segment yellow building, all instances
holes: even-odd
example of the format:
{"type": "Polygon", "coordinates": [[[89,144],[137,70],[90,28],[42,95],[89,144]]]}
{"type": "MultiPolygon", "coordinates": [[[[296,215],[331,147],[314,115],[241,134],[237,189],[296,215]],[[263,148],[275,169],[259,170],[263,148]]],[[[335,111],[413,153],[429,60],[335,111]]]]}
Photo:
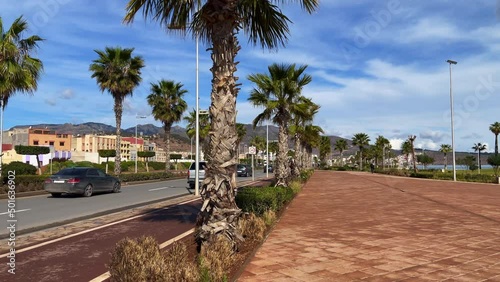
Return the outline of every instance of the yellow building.
{"type": "Polygon", "coordinates": [[[33,146],[53,146],[54,150],[61,151],[71,151],[71,134],[66,134],[56,133],[55,131],[47,129],[28,129],[28,145],[33,146]]]}
{"type": "MultiPolygon", "coordinates": [[[[116,135],[104,135],[86,134],[84,135],[78,135],[73,137],[71,146],[71,150],[77,152],[96,153],[100,150],[116,150],[116,135]]],[[[130,160],[130,149],[131,145],[130,142],[122,137],[121,142],[121,148],[120,152],[122,161],[126,161],[130,160]]]]}
{"type": "Polygon", "coordinates": [[[114,150],[116,147],[116,136],[112,135],[104,135],[87,134],[83,135],[78,135],[73,137],[71,147],[72,151],[87,152],[92,153],[96,153],[100,150],[114,150]]]}

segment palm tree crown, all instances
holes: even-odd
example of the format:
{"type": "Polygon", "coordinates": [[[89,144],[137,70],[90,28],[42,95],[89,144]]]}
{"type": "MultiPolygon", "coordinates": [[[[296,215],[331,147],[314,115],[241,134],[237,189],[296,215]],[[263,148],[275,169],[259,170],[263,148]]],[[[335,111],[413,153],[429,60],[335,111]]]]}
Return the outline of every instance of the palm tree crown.
{"type": "Polygon", "coordinates": [[[22,33],[28,29],[28,24],[21,16],[14,21],[9,29],[5,29],[2,18],[0,16],[0,101],[4,109],[10,97],[17,92],[31,94],[37,89],[38,81],[43,70],[43,63],[37,58],[32,57],[32,53],[36,51],[38,45],[43,39],[36,35],[25,38],[22,37],[22,33]]]}
{"type": "Polygon", "coordinates": [[[170,142],[171,128],[174,122],[179,122],[182,118],[183,114],[187,108],[187,103],[182,99],[183,95],[187,93],[187,90],[182,89],[183,84],[168,80],[161,80],[157,83],[151,83],[151,93],[147,98],[148,103],[152,108],[152,113],[155,119],[163,123],[165,133],[164,137],[165,145],[164,149],[166,154],[165,165],[165,171],[168,172],[170,164],[170,142]]]}
{"type": "Polygon", "coordinates": [[[117,139],[116,146],[115,169],[115,174],[121,174],[121,121],[123,110],[123,102],[126,96],[132,95],[133,91],[141,82],[141,70],[144,66],[144,62],[141,56],[132,57],[133,48],[128,48],[124,49],[120,47],[111,48],[107,46],[104,51],[100,50],[94,50],[98,55],[98,59],[95,59],[88,69],[92,72],[92,78],[95,78],[99,87],[102,92],[108,91],[114,99],[114,108],[116,123],[116,131],[117,139]]]}
{"type": "Polygon", "coordinates": [[[447,153],[451,152],[452,150],[452,149],[451,145],[447,144],[441,144],[440,147],[439,151],[443,153],[444,155],[444,162],[445,162],[444,167],[445,171],[447,168],[447,153]]]}

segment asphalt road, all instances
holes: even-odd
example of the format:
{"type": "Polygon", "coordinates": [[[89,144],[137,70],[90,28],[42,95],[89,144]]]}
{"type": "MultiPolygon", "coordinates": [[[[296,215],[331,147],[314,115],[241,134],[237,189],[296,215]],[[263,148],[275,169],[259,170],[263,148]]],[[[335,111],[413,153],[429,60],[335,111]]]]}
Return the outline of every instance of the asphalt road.
{"type": "MultiPolygon", "coordinates": [[[[96,194],[89,198],[70,195],[59,198],[53,198],[50,194],[16,199],[15,204],[17,225],[16,228],[17,235],[78,220],[92,217],[130,208],[130,207],[139,206],[173,197],[195,193],[189,189],[185,178],[180,179],[149,183],[129,185],[123,185],[120,193],[116,193],[96,194]]],[[[0,202],[0,238],[6,238],[9,232],[7,228],[9,224],[8,201],[3,198],[0,202]]],[[[251,180],[253,177],[238,177],[236,182],[241,183],[246,180],[251,180]]],[[[261,171],[256,171],[254,178],[265,177],[265,173],[261,171]]]]}

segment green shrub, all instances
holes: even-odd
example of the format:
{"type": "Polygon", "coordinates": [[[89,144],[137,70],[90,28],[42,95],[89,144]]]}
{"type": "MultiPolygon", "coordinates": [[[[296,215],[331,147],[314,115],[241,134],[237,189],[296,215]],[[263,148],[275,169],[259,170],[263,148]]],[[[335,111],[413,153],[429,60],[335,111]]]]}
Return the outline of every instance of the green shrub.
{"type": "MultiPolygon", "coordinates": [[[[14,180],[15,184],[15,189],[16,193],[32,191],[36,191],[43,190],[43,187],[44,181],[47,177],[48,176],[40,175],[17,175],[17,172],[14,180]]],[[[8,186],[4,185],[0,191],[2,193],[6,193],[8,190],[8,186]]]]}
{"type": "MultiPolygon", "coordinates": [[[[14,161],[2,167],[2,172],[15,171],[15,176],[24,175],[35,175],[37,171],[37,169],[35,166],[18,161],[14,161]]],[[[3,178],[4,183],[5,183],[7,175],[7,173],[6,172],[3,178]]]]}
{"type": "Polygon", "coordinates": [[[89,161],[78,161],[80,162],[76,162],[73,164],[77,167],[94,167],[95,165],[96,164],[89,161]]]}
{"type": "Polygon", "coordinates": [[[295,195],[293,190],[288,187],[251,187],[240,189],[237,194],[236,198],[236,202],[239,208],[241,208],[243,212],[253,213],[258,216],[262,216],[267,210],[271,210],[275,212],[279,211],[284,205],[292,200],[295,195]]]}
{"type": "Polygon", "coordinates": [[[224,235],[220,235],[215,237],[212,241],[203,242],[201,246],[200,258],[200,269],[202,269],[202,277],[206,275],[206,270],[209,270],[210,281],[227,281],[228,275],[235,256],[233,250],[233,245],[224,235]],[[203,276],[203,271],[205,273],[203,276]]]}
{"type": "Polygon", "coordinates": [[[148,166],[154,170],[164,170],[165,168],[165,163],[163,162],[158,162],[154,161],[156,162],[150,162],[149,161],[148,166]]]}
{"type": "Polygon", "coordinates": [[[121,181],[125,182],[138,181],[152,180],[161,179],[167,179],[172,177],[172,173],[158,172],[149,172],[151,173],[143,172],[138,172],[140,173],[126,174],[121,174],[120,177],[121,181]]]}

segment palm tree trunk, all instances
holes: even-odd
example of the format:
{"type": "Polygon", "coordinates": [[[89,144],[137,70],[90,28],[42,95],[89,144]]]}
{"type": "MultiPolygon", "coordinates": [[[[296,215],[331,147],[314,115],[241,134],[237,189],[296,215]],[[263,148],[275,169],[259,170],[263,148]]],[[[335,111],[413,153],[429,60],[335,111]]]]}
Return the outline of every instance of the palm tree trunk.
{"type": "Polygon", "coordinates": [[[287,166],[288,145],[287,122],[283,120],[279,126],[278,142],[279,148],[277,158],[277,162],[275,175],[276,179],[276,186],[287,186],[288,171],[287,166]]]}
{"type": "Polygon", "coordinates": [[[360,148],[359,153],[360,151],[360,155],[359,160],[360,166],[359,170],[361,171],[363,170],[362,157],[362,148],[360,148]]]}
{"type": "Polygon", "coordinates": [[[123,100],[119,99],[115,99],[115,103],[114,107],[116,123],[116,147],[115,166],[114,171],[115,175],[119,176],[121,173],[121,124],[122,114],[123,110],[122,105],[123,100]]]}
{"type": "Polygon", "coordinates": [[[478,156],[479,170],[481,170],[481,150],[478,150],[478,156]]]}
{"type": "Polygon", "coordinates": [[[444,168],[446,172],[447,170],[447,156],[445,153],[444,157],[445,161],[444,168]]]}
{"type": "Polygon", "coordinates": [[[340,150],[341,165],[342,166],[344,166],[343,156],[343,152],[344,151],[340,150]]]}
{"type": "Polygon", "coordinates": [[[495,134],[495,156],[498,155],[498,134],[495,134]]]}
{"type": "Polygon", "coordinates": [[[199,244],[211,239],[220,234],[230,238],[235,245],[243,239],[237,229],[239,219],[241,211],[237,206],[235,200],[235,187],[232,179],[238,159],[236,146],[238,138],[236,127],[236,99],[238,92],[235,75],[236,69],[235,58],[240,47],[234,31],[238,28],[236,20],[231,20],[237,13],[236,1],[213,2],[221,7],[208,7],[215,12],[210,14],[211,18],[212,32],[211,36],[213,65],[211,69],[213,76],[212,83],[210,112],[211,122],[209,137],[209,145],[206,154],[207,165],[206,176],[201,189],[201,195],[203,203],[197,221],[196,239],[199,244]]]}
{"type": "Polygon", "coordinates": [[[170,169],[170,150],[171,130],[171,124],[164,124],[164,129],[165,133],[164,136],[164,141],[165,145],[164,150],[166,154],[165,163],[165,172],[168,173],[170,169]]]}

